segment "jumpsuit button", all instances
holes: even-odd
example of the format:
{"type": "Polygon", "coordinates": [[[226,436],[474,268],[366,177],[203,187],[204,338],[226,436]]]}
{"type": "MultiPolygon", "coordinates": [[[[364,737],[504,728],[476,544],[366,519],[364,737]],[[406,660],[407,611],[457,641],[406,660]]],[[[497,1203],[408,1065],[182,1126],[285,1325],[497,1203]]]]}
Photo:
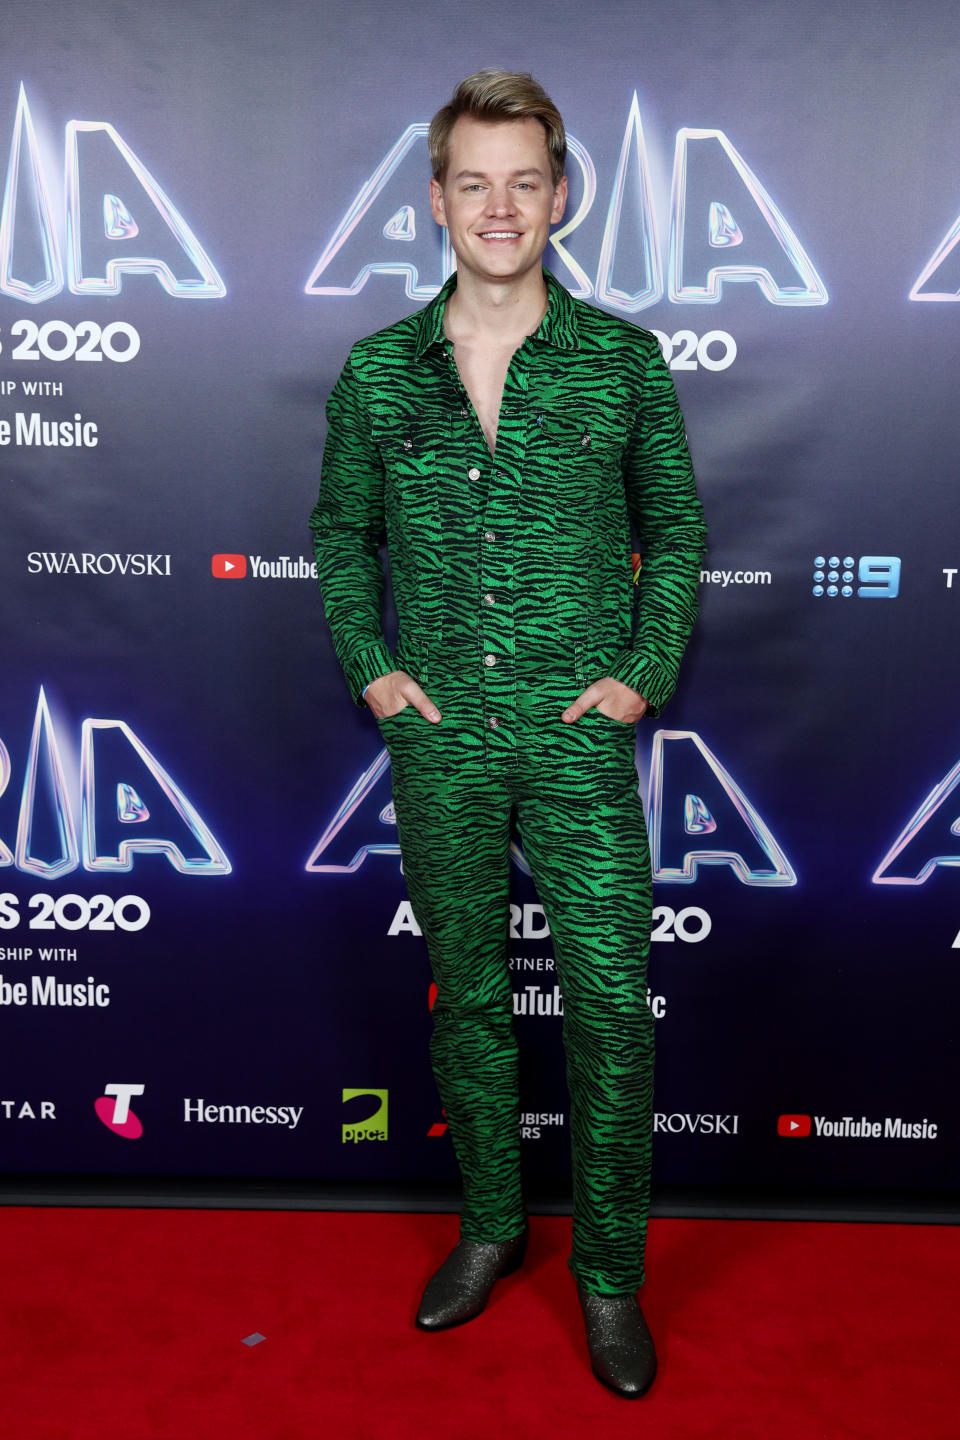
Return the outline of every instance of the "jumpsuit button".
{"type": "Polygon", "coordinates": [[[581,437],[581,446],[589,446],[591,442],[591,438],[588,432],[581,437]]]}
{"type": "Polygon", "coordinates": [[[404,449],[409,451],[412,447],[412,440],[408,439],[404,439],[402,443],[404,449]]]}
{"type": "Polygon", "coordinates": [[[491,606],[495,605],[496,602],[494,596],[489,592],[483,595],[483,601],[486,605],[491,606]]]}
{"type": "Polygon", "coordinates": [[[468,474],[468,478],[472,481],[477,481],[480,477],[480,469],[474,466],[469,469],[468,474]]]}
{"type": "Polygon", "coordinates": [[[496,537],[494,531],[488,529],[483,532],[483,539],[487,542],[493,542],[496,537]]]}
{"type": "Polygon", "coordinates": [[[494,666],[497,662],[497,658],[494,654],[488,653],[484,657],[484,663],[488,666],[494,666]]]}
{"type": "Polygon", "coordinates": [[[494,729],[498,728],[499,724],[498,716],[493,715],[488,718],[487,723],[488,727],[494,729]]]}
{"type": "Polygon", "coordinates": [[[469,414],[469,410],[465,406],[460,408],[460,416],[463,418],[467,418],[469,414]]]}

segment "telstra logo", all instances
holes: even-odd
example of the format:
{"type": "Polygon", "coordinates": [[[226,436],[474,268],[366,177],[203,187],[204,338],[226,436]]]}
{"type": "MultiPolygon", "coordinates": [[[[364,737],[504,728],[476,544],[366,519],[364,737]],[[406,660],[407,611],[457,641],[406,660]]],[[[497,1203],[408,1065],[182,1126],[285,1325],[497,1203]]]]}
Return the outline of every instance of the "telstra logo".
{"type": "Polygon", "coordinates": [[[114,1133],[126,1139],[140,1139],[143,1133],[143,1124],[130,1107],[131,1097],[143,1095],[145,1088],[145,1084],[113,1083],[105,1086],[105,1094],[96,1100],[94,1108],[98,1117],[104,1125],[114,1133]]]}

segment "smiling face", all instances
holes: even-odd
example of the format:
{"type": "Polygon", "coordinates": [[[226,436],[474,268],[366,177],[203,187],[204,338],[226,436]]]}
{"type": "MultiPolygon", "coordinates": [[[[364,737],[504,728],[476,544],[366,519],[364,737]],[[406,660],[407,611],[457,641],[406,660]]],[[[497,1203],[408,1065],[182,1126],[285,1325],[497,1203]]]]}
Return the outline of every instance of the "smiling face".
{"type": "Polygon", "coordinates": [[[487,282],[515,281],[540,266],[550,227],[562,217],[567,195],[566,177],[556,187],[553,183],[544,127],[535,119],[489,122],[463,115],[456,121],[450,136],[447,168],[442,185],[433,178],[430,183],[431,208],[435,220],[448,228],[459,269],[487,282]]]}

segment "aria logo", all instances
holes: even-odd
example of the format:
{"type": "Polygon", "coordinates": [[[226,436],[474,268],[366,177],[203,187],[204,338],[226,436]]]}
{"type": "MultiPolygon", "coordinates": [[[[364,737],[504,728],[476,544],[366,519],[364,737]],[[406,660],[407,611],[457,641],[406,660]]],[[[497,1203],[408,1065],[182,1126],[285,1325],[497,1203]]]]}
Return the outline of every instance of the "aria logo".
{"type": "Polygon", "coordinates": [[[114,1133],[126,1139],[140,1139],[143,1133],[143,1124],[130,1107],[131,1097],[143,1095],[145,1088],[144,1084],[125,1084],[115,1083],[104,1086],[105,1094],[95,1102],[95,1110],[98,1117],[104,1125],[114,1133]]]}
{"type": "Polygon", "coordinates": [[[342,1143],[358,1143],[362,1141],[386,1141],[388,1137],[388,1089],[367,1089],[343,1088],[341,1101],[345,1104],[359,1098],[378,1101],[376,1109],[365,1118],[344,1123],[342,1127],[342,1143]]]}

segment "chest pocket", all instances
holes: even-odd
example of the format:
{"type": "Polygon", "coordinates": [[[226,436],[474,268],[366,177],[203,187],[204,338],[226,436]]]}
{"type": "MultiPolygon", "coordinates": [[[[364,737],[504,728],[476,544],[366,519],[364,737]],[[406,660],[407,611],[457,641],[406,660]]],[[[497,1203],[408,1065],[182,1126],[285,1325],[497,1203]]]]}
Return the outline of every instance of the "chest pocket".
{"type": "Polygon", "coordinates": [[[544,411],[537,415],[536,422],[541,435],[547,443],[573,455],[582,455],[590,449],[592,438],[588,422],[573,413],[554,411],[544,411]]]}
{"type": "Polygon", "coordinates": [[[558,522],[577,528],[589,525],[591,516],[604,493],[622,487],[619,462],[621,447],[614,436],[591,415],[576,411],[545,410],[536,416],[536,444],[544,466],[554,487],[558,504],[558,522]]]}
{"type": "Polygon", "coordinates": [[[609,636],[617,634],[630,610],[627,563],[631,548],[629,522],[621,463],[626,438],[617,414],[579,408],[574,404],[568,410],[546,409],[535,416],[535,441],[545,473],[545,496],[552,490],[551,516],[556,549],[553,579],[557,631],[572,645],[577,681],[583,686],[607,671],[597,657],[610,647],[609,636]]]}
{"type": "Polygon", "coordinates": [[[419,408],[407,414],[390,411],[376,416],[376,437],[386,471],[386,501],[388,511],[401,516],[405,527],[415,535],[425,527],[432,528],[437,524],[438,498],[438,474],[449,452],[452,432],[452,416],[446,409],[419,408]]]}
{"type": "Polygon", "coordinates": [[[445,411],[419,412],[404,416],[392,416],[378,427],[378,444],[385,463],[387,474],[400,484],[432,474],[439,458],[450,444],[452,419],[445,411]]]}
{"type": "Polygon", "coordinates": [[[375,439],[383,460],[385,475],[385,503],[393,588],[399,625],[397,653],[403,668],[408,668],[424,682],[429,675],[431,648],[440,643],[444,627],[445,537],[440,497],[451,451],[454,418],[450,409],[420,405],[405,412],[385,402],[373,415],[375,439]]]}
{"type": "Polygon", "coordinates": [[[606,471],[619,468],[619,460],[623,445],[608,416],[577,410],[566,411],[545,410],[537,415],[536,422],[543,444],[556,452],[557,458],[564,464],[581,467],[585,470],[606,471]]]}
{"type": "Polygon", "coordinates": [[[622,465],[626,436],[618,426],[618,416],[598,411],[572,410],[566,413],[545,410],[537,416],[540,452],[555,478],[566,522],[579,526],[597,517],[597,512],[605,512],[604,524],[613,516],[621,529],[626,517],[626,501],[622,465]]]}

